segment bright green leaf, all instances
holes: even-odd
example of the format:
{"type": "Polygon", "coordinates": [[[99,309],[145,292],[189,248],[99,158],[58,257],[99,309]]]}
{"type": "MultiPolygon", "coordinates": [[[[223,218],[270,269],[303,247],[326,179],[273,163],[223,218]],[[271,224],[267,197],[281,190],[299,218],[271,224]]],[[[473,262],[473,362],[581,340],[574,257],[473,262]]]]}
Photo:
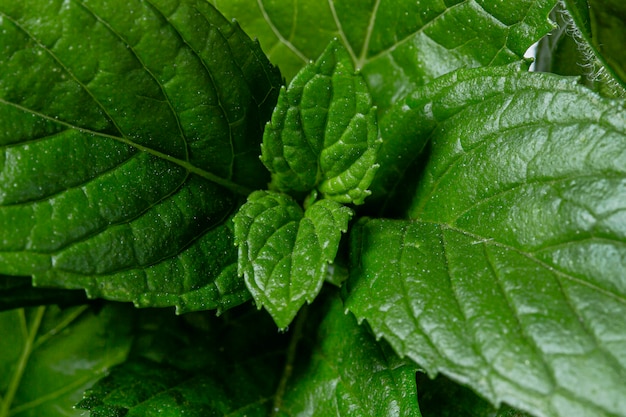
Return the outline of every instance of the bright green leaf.
{"type": "Polygon", "coordinates": [[[264,134],[262,148],[262,161],[272,174],[272,185],[280,191],[305,195],[316,188],[327,198],[346,204],[350,203],[361,204],[370,193],[368,188],[378,167],[376,157],[380,142],[376,120],[376,111],[372,105],[367,86],[360,75],[355,73],[348,53],[339,42],[333,41],[318,60],[302,69],[286,89],[282,89],[271,122],[267,124],[264,134]]]}
{"type": "Polygon", "coordinates": [[[72,406],[80,399],[83,391],[100,378],[108,369],[124,360],[130,348],[132,321],[127,318],[129,311],[127,306],[107,305],[99,311],[86,306],[75,307],[62,310],[54,306],[12,310],[0,313],[0,328],[2,332],[0,339],[0,416],[32,417],[81,416],[81,412],[72,410],[72,406]]]}
{"type": "Polygon", "coordinates": [[[4,151],[0,166],[0,274],[34,276],[34,285],[86,289],[89,296],[132,301],[141,306],[177,305],[180,311],[213,308],[224,309],[250,297],[236,274],[236,257],[229,218],[248,191],[266,184],[268,177],[258,157],[263,125],[269,118],[278,93],[280,74],[268,62],[259,47],[203,0],[113,1],[29,1],[0,1],[0,145],[4,151]]]}
{"type": "Polygon", "coordinates": [[[520,73],[509,77],[487,69],[447,77],[413,96],[415,109],[423,109],[421,116],[437,125],[431,133],[432,148],[410,211],[411,221],[372,220],[364,223],[353,237],[354,267],[347,307],[370,323],[376,334],[387,338],[398,353],[409,355],[432,375],[440,371],[467,385],[496,404],[502,401],[541,416],[625,416],[626,404],[626,280],[626,115],[623,102],[605,100],[568,79],[540,74],[520,73]]]}
{"type": "Polygon", "coordinates": [[[349,208],[330,200],[323,199],[308,207],[304,212],[292,198],[286,195],[270,192],[258,191],[251,194],[234,219],[235,229],[235,242],[239,248],[239,273],[243,275],[247,286],[259,308],[264,306],[274,319],[279,328],[287,327],[305,301],[310,303],[319,292],[325,278],[328,264],[333,262],[337,252],[342,232],[346,231],[352,212],[349,208]]]}
{"type": "Polygon", "coordinates": [[[552,29],[547,17],[557,0],[510,0],[506,1],[478,0],[466,1],[412,0],[336,0],[330,1],[308,0],[211,0],[224,14],[239,21],[250,36],[258,37],[263,48],[273,62],[279,65],[288,78],[294,77],[298,70],[310,61],[317,59],[328,42],[335,37],[340,38],[347,47],[356,68],[362,71],[370,90],[375,105],[384,112],[389,106],[416,87],[444,74],[459,68],[504,64],[520,60],[529,47],[552,29]]]}
{"type": "Polygon", "coordinates": [[[339,297],[335,294],[329,301],[325,313],[314,340],[300,340],[301,344],[307,346],[300,353],[307,352],[311,357],[299,358],[300,367],[294,367],[292,378],[287,381],[286,392],[280,403],[280,416],[309,416],[398,417],[421,416],[415,395],[417,366],[409,361],[398,358],[386,343],[377,343],[374,337],[365,326],[359,326],[353,316],[346,313],[339,297]]]}

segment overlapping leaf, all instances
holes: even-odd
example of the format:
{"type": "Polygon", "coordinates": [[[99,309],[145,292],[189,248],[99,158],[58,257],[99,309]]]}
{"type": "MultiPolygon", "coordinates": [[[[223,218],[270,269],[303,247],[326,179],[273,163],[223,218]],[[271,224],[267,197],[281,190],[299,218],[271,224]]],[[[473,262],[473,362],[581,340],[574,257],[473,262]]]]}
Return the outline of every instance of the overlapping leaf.
{"type": "Polygon", "coordinates": [[[307,345],[300,352],[310,352],[310,357],[306,363],[299,361],[287,383],[285,395],[280,402],[281,415],[288,416],[306,415],[324,417],[328,416],[377,417],[421,416],[417,402],[415,375],[418,367],[410,361],[399,359],[387,344],[377,342],[365,326],[359,326],[353,316],[345,313],[343,304],[336,294],[329,300],[325,300],[329,305],[315,339],[311,340],[303,339],[300,344],[307,345]]]}
{"type": "Polygon", "coordinates": [[[98,311],[85,306],[75,307],[63,310],[56,307],[41,307],[25,309],[16,309],[0,313],[0,327],[2,331],[0,342],[0,415],[17,417],[38,416],[54,417],[81,415],[79,411],[72,412],[73,405],[81,398],[83,391],[101,377],[111,367],[125,360],[131,345],[132,320],[128,319],[129,307],[108,305],[98,311]]]}
{"type": "Polygon", "coordinates": [[[328,264],[334,261],[339,245],[342,233],[346,231],[352,213],[350,209],[336,202],[325,199],[315,202],[303,212],[299,205],[289,196],[272,192],[258,191],[251,194],[235,217],[235,242],[239,248],[239,273],[244,276],[247,287],[260,308],[264,306],[272,316],[279,328],[285,328],[293,319],[300,308],[306,302],[311,302],[319,292],[324,281],[328,264]]]}
{"type": "Polygon", "coordinates": [[[372,105],[368,89],[360,75],[355,73],[349,55],[340,43],[333,41],[315,63],[304,67],[292,81],[287,89],[282,88],[277,106],[264,132],[262,151],[262,160],[272,174],[272,186],[284,192],[305,195],[317,189],[327,198],[346,204],[361,204],[370,193],[368,188],[378,167],[376,160],[381,141],[378,137],[378,129],[376,121],[376,110],[372,105]]]}
{"type": "Polygon", "coordinates": [[[399,353],[409,355],[431,373],[443,372],[468,385],[495,403],[503,401],[541,416],[624,416],[626,393],[626,282],[626,115],[623,102],[608,101],[576,85],[576,81],[540,74],[502,74],[486,69],[450,76],[417,93],[406,104],[422,111],[422,117],[433,122],[431,153],[409,212],[412,221],[373,220],[364,223],[353,237],[354,269],[348,306],[358,317],[367,319],[377,334],[386,337],[399,353]]]}
{"type": "Polygon", "coordinates": [[[204,1],[61,1],[43,2],[37,0],[20,2],[0,1],[0,145],[4,153],[0,166],[0,274],[33,275],[35,284],[87,289],[88,295],[133,301],[138,305],[177,305],[181,311],[206,308],[225,308],[249,298],[236,273],[236,258],[229,215],[237,209],[242,195],[268,181],[258,157],[262,126],[268,120],[277,96],[280,77],[254,42],[204,1]]]}
{"type": "Polygon", "coordinates": [[[362,70],[371,91],[374,104],[384,111],[394,102],[417,86],[458,68],[503,64],[521,59],[528,48],[551,29],[547,17],[557,0],[513,0],[504,2],[487,0],[424,1],[396,0],[336,0],[328,1],[306,0],[211,0],[224,14],[239,21],[250,35],[259,38],[262,46],[272,61],[279,65],[289,79],[302,67],[319,56],[328,42],[335,37],[340,38],[348,48],[356,68],[362,70]]]}

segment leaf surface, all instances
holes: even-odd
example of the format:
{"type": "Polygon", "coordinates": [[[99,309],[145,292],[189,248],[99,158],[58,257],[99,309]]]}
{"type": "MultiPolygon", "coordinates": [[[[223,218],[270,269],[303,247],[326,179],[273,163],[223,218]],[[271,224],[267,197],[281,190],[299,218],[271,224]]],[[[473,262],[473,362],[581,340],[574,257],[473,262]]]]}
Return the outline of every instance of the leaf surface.
{"type": "Polygon", "coordinates": [[[281,89],[276,109],[264,132],[262,148],[262,161],[272,174],[272,187],[284,192],[305,195],[317,188],[325,197],[344,204],[361,204],[370,193],[368,188],[378,167],[376,160],[377,151],[380,145],[376,120],[376,110],[372,105],[368,89],[360,75],[355,73],[350,58],[345,49],[338,41],[332,41],[316,63],[304,67],[292,81],[287,89],[281,89]]]}
{"type": "Polygon", "coordinates": [[[281,416],[333,416],[356,417],[377,416],[398,417],[421,416],[417,402],[415,375],[418,367],[409,360],[401,360],[386,343],[378,343],[367,327],[358,325],[354,316],[346,313],[340,298],[335,294],[326,301],[324,318],[318,328],[316,337],[312,339],[304,338],[299,342],[302,347],[298,353],[308,360],[299,359],[287,384],[286,392],[280,403],[281,416]]]}
{"type": "Polygon", "coordinates": [[[305,302],[311,303],[319,292],[324,281],[328,264],[333,262],[337,252],[342,232],[346,232],[352,213],[350,209],[336,202],[325,199],[316,202],[304,210],[289,196],[272,192],[258,191],[251,194],[234,219],[235,227],[235,242],[239,249],[239,273],[243,275],[247,286],[259,308],[264,306],[272,316],[279,328],[286,328],[305,302]]]}
{"type": "Polygon", "coordinates": [[[0,273],[11,275],[33,275],[35,285],[86,289],[89,296],[132,301],[141,306],[176,306],[182,311],[209,308],[224,309],[250,297],[236,275],[236,256],[229,217],[237,208],[244,194],[268,181],[258,156],[263,124],[268,120],[279,90],[280,76],[255,44],[207,3],[199,0],[111,1],[54,1],[0,2],[0,145],[4,152],[0,167],[0,273]]]}
{"type": "Polygon", "coordinates": [[[503,2],[487,0],[456,0],[452,1],[424,0],[418,2],[407,0],[327,0],[211,0],[227,16],[237,19],[251,36],[258,37],[263,48],[273,62],[279,65],[289,80],[308,62],[316,59],[330,40],[337,37],[345,44],[357,69],[361,70],[370,89],[374,104],[383,112],[392,104],[417,86],[458,68],[503,64],[520,60],[529,47],[552,29],[546,17],[557,2],[553,0],[514,0],[503,2]]]}
{"type": "Polygon", "coordinates": [[[626,409],[626,321],[626,244],[626,119],[623,102],[605,100],[568,79],[540,74],[497,75],[497,71],[486,69],[467,72],[455,83],[453,74],[414,94],[414,108],[422,110],[422,117],[436,125],[431,134],[432,148],[409,212],[410,221],[366,220],[352,238],[355,271],[349,282],[352,290],[346,306],[361,319],[367,319],[377,335],[386,337],[398,353],[412,357],[432,375],[440,371],[467,385],[496,404],[502,401],[540,416],[623,416],[626,409]]]}
{"type": "Polygon", "coordinates": [[[124,360],[130,349],[132,322],[126,318],[129,312],[127,306],[114,306],[108,305],[97,311],[86,306],[74,307],[62,310],[54,306],[11,310],[0,313],[0,326],[2,333],[0,340],[0,416],[30,417],[39,416],[80,416],[80,411],[73,411],[72,407],[81,396],[84,390],[100,378],[111,367],[124,360]]]}

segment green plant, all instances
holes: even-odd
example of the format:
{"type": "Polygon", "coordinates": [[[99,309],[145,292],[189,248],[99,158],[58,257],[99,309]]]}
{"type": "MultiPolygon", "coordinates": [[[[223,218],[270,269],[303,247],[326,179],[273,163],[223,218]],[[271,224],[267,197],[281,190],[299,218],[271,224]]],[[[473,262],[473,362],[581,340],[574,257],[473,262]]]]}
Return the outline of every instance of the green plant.
{"type": "Polygon", "coordinates": [[[551,0],[357,1],[219,0],[0,0],[0,301],[0,416],[111,416],[293,416],[297,415],[396,416],[626,416],[626,137],[624,29],[626,9],[619,1],[551,0]],[[551,73],[529,72],[524,52],[538,39],[537,68],[551,73]],[[551,35],[550,12],[561,27],[551,35]]]}

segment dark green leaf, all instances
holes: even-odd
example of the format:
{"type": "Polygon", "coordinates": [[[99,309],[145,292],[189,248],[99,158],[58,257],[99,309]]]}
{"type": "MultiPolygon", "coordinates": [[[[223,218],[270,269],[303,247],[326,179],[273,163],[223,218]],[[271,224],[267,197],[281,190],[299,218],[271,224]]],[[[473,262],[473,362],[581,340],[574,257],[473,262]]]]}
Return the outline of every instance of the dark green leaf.
{"type": "Polygon", "coordinates": [[[352,212],[349,208],[333,201],[324,199],[314,203],[303,212],[299,205],[287,195],[262,191],[258,191],[251,194],[235,217],[235,242],[239,248],[239,273],[243,275],[247,286],[259,308],[264,306],[272,316],[279,328],[286,328],[305,301],[310,303],[319,292],[325,278],[328,264],[333,262],[337,252],[342,232],[346,231],[352,212]]]}
{"type": "Polygon", "coordinates": [[[415,108],[424,109],[421,116],[435,124],[429,163],[422,175],[410,212],[413,221],[373,220],[362,224],[359,232],[353,235],[354,270],[347,306],[360,318],[367,318],[376,334],[386,337],[398,353],[411,356],[432,375],[440,371],[467,385],[496,404],[502,401],[541,416],[623,416],[626,409],[626,296],[626,168],[626,115],[623,102],[608,101],[566,79],[540,74],[503,75],[488,69],[466,72],[454,83],[452,75],[413,95],[415,108]]]}
{"type": "Polygon", "coordinates": [[[266,0],[211,0],[225,15],[237,19],[251,36],[257,37],[273,62],[279,65],[289,79],[309,61],[317,59],[329,41],[337,36],[346,45],[355,67],[362,72],[370,89],[374,104],[383,112],[392,104],[418,86],[458,68],[504,64],[520,60],[529,47],[552,29],[547,17],[557,0],[460,1],[423,0],[418,2],[409,0],[344,0],[322,1],[266,0]]]}
{"type": "Polygon", "coordinates": [[[49,288],[32,288],[30,277],[17,277],[0,275],[0,311],[11,310],[11,309],[36,306],[52,304],[67,306],[84,304],[88,301],[83,290],[68,290],[49,288]]]}
{"type": "Polygon", "coordinates": [[[305,195],[317,188],[327,198],[346,204],[350,203],[361,204],[370,193],[368,188],[378,167],[376,157],[381,141],[378,137],[375,109],[372,105],[367,86],[360,75],[355,73],[348,53],[339,42],[333,41],[315,64],[311,64],[302,69],[286,89],[282,89],[271,122],[267,124],[264,134],[262,149],[262,160],[272,174],[272,185],[280,191],[305,195]]]}
{"type": "Polygon", "coordinates": [[[256,45],[235,25],[229,22],[203,0],[63,1],[0,1],[0,146],[4,151],[0,167],[0,273],[12,275],[34,275],[34,285],[86,289],[89,296],[132,301],[141,306],[177,305],[180,311],[210,308],[223,309],[250,297],[236,275],[236,257],[229,218],[249,190],[265,185],[268,177],[258,157],[263,125],[269,118],[278,93],[280,77],[256,45]]]}
{"type": "Polygon", "coordinates": [[[75,307],[62,310],[56,307],[41,307],[25,309],[17,309],[0,313],[0,328],[2,332],[0,339],[0,416],[32,417],[81,416],[81,412],[71,410],[86,388],[99,379],[112,366],[124,360],[130,348],[132,323],[127,317],[130,311],[127,306],[107,305],[97,312],[86,306],[75,307]]]}
{"type": "Polygon", "coordinates": [[[227,312],[220,318],[199,313],[178,317],[165,317],[157,313],[152,317],[146,316],[143,320],[144,342],[135,345],[130,359],[125,363],[111,370],[110,374],[85,393],[85,397],[77,406],[82,409],[89,410],[92,417],[142,416],[241,416],[269,416],[284,360],[286,335],[277,335],[275,326],[267,316],[260,317],[255,311],[235,309],[227,312]]]}
{"type": "Polygon", "coordinates": [[[304,339],[300,341],[300,357],[287,384],[285,396],[280,401],[280,416],[349,416],[360,417],[373,416],[398,417],[421,416],[417,402],[415,374],[418,368],[411,361],[399,359],[386,343],[377,343],[373,336],[365,326],[359,326],[352,314],[347,314],[339,297],[335,294],[327,303],[325,314],[317,332],[317,337],[312,340],[304,339]]]}

